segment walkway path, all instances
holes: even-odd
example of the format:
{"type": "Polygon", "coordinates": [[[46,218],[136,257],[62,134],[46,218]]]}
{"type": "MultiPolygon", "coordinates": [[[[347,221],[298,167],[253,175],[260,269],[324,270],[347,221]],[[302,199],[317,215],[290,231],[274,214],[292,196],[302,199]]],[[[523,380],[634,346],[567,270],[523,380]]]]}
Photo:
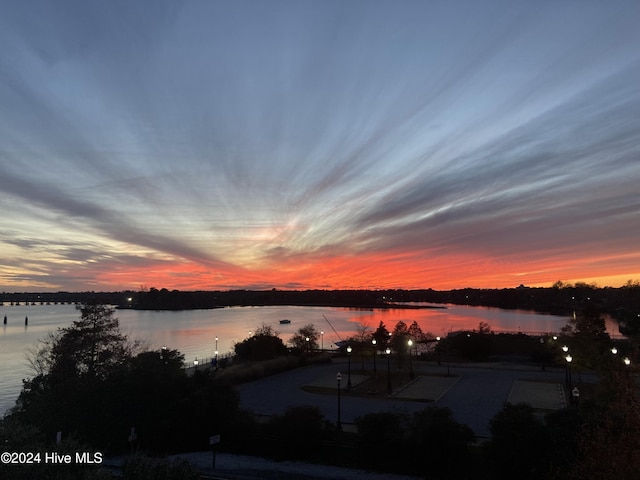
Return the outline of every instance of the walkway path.
{"type": "Polygon", "coordinates": [[[258,457],[220,453],[216,454],[216,469],[212,470],[212,454],[208,452],[196,452],[176,455],[172,458],[183,458],[187,460],[194,466],[215,479],[252,480],[265,479],[276,480],[418,480],[414,477],[401,475],[375,473],[361,470],[291,461],[276,461],[258,457]]]}

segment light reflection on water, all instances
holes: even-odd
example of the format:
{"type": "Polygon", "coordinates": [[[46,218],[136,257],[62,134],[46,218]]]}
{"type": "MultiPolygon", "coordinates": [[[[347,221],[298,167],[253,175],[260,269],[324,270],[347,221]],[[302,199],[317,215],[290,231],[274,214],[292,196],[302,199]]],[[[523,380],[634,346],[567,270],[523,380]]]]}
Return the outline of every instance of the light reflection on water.
{"type": "MultiPolygon", "coordinates": [[[[359,325],[366,325],[373,331],[382,320],[390,332],[400,319],[410,325],[415,320],[424,332],[445,336],[449,331],[477,328],[480,321],[487,322],[495,331],[558,332],[569,318],[522,311],[510,311],[491,308],[448,305],[446,309],[389,309],[375,310],[319,307],[281,306],[249,307],[233,307],[213,310],[157,311],[116,310],[124,334],[143,340],[149,348],[158,349],[163,346],[179,350],[188,362],[214,357],[217,336],[220,355],[232,351],[234,343],[246,338],[262,324],[271,325],[286,343],[300,326],[311,323],[324,332],[323,339],[324,348],[333,348],[335,342],[355,334],[359,325]],[[289,319],[292,323],[284,325],[279,324],[280,319],[289,319]]],[[[21,379],[32,375],[26,357],[26,352],[51,331],[68,326],[80,316],[74,305],[47,305],[0,306],[0,319],[7,315],[8,323],[0,328],[0,413],[12,406],[21,388],[21,379]],[[29,318],[28,327],[24,325],[25,315],[29,318]]]]}

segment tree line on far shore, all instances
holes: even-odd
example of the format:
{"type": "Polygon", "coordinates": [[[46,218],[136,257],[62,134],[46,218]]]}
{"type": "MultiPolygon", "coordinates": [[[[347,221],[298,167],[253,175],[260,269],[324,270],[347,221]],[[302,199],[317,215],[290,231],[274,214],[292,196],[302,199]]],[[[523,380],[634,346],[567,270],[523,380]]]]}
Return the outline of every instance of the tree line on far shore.
{"type": "Polygon", "coordinates": [[[522,285],[514,288],[494,289],[481,289],[469,288],[449,290],[419,289],[408,290],[400,289],[368,290],[283,290],[277,289],[255,290],[201,291],[183,291],[164,288],[142,288],[137,291],[107,292],[84,292],[0,293],[0,301],[6,303],[52,303],[56,302],[81,303],[93,301],[125,308],[160,310],[176,310],[214,308],[229,306],[248,306],[281,305],[355,307],[368,308],[398,308],[398,303],[413,302],[485,306],[507,309],[519,309],[561,315],[567,315],[580,309],[585,302],[591,302],[602,312],[610,315],[619,320],[624,328],[640,331],[640,280],[630,280],[621,287],[602,287],[580,282],[573,284],[557,281],[550,287],[531,288],[522,285]]]}

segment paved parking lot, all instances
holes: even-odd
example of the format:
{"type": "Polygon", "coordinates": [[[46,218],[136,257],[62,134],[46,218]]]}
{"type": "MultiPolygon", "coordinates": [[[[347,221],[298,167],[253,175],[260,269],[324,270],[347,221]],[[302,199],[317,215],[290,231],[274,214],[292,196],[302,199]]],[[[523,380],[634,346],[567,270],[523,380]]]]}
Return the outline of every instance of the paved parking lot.
{"type": "MultiPolygon", "coordinates": [[[[544,371],[539,367],[523,365],[501,364],[452,364],[448,366],[431,363],[416,362],[414,369],[417,377],[413,382],[395,388],[394,395],[381,398],[369,398],[365,396],[341,395],[341,421],[352,422],[366,413],[395,410],[410,413],[424,409],[428,404],[449,407],[457,421],[467,424],[479,437],[489,437],[489,421],[508,401],[512,403],[526,402],[543,411],[564,408],[564,369],[548,369],[544,371]]],[[[329,421],[337,421],[337,384],[335,376],[338,371],[345,371],[345,364],[331,364],[306,367],[259,380],[240,386],[241,404],[258,414],[267,415],[282,414],[289,405],[314,405],[319,407],[329,421]],[[324,387],[325,391],[321,393],[304,391],[303,387],[310,385],[324,387]]],[[[361,375],[352,374],[352,384],[361,380],[361,375]]],[[[342,387],[347,387],[343,376],[342,387]]]]}

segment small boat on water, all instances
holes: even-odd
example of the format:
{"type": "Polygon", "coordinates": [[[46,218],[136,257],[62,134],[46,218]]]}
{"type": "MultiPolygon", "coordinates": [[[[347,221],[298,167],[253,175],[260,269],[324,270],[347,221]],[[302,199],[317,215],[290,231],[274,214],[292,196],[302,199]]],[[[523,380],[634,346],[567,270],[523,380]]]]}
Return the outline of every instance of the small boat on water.
{"type": "Polygon", "coordinates": [[[290,324],[291,322],[291,320],[287,319],[283,319],[278,322],[281,324],[290,324]]]}

